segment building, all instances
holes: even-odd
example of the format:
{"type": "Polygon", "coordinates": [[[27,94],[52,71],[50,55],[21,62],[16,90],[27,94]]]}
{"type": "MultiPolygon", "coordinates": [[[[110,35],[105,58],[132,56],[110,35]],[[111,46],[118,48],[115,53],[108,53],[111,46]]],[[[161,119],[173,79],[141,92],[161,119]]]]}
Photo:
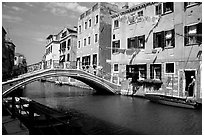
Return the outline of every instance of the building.
{"type": "Polygon", "coordinates": [[[57,35],[50,35],[45,39],[47,40],[46,43],[45,53],[44,60],[44,69],[48,69],[58,67],[59,65],[59,50],[60,48],[59,43],[60,43],[57,35]]]}
{"type": "Polygon", "coordinates": [[[27,73],[27,64],[26,59],[24,55],[19,53],[15,53],[14,62],[13,72],[13,76],[17,76],[22,74],[27,73]]]}
{"type": "Polygon", "coordinates": [[[112,34],[111,38],[112,42],[111,61],[110,59],[111,67],[112,81],[118,84],[122,84],[123,90],[125,92],[131,91],[131,95],[143,94],[147,92],[153,92],[181,97],[192,96],[196,97],[196,99],[202,99],[201,85],[202,37],[202,3],[192,2],[144,2],[146,3],[141,3],[130,8],[124,9],[116,14],[112,15],[112,34]],[[192,80],[192,75],[195,79],[195,85],[193,91],[188,91],[188,86],[192,80]]]}
{"type": "Polygon", "coordinates": [[[60,36],[59,42],[60,40],[60,50],[59,48],[60,56],[60,61],[59,59],[60,66],[62,66],[64,68],[76,68],[76,57],[77,41],[77,32],[76,28],[75,30],[67,28],[63,29],[58,35],[60,36]]]}
{"type": "Polygon", "coordinates": [[[118,7],[109,3],[104,2],[101,2],[97,3],[91,8],[82,14],[80,16],[78,20],[78,25],[77,46],[77,65],[78,69],[83,69],[94,74],[99,74],[98,69],[102,70],[106,74],[110,73],[110,64],[107,63],[106,60],[110,60],[111,56],[110,45],[111,47],[111,16],[109,16],[117,11],[118,11],[118,7]]]}
{"type": "Polygon", "coordinates": [[[3,27],[2,28],[2,81],[4,81],[12,78],[13,76],[13,72],[14,60],[15,46],[11,40],[7,37],[7,33],[3,27]]]}
{"type": "Polygon", "coordinates": [[[47,37],[47,41],[45,57],[45,68],[60,68],[58,67],[65,68],[69,68],[74,65],[75,67],[76,65],[76,57],[77,31],[73,29],[67,28],[62,29],[57,35],[50,35],[47,37]]]}

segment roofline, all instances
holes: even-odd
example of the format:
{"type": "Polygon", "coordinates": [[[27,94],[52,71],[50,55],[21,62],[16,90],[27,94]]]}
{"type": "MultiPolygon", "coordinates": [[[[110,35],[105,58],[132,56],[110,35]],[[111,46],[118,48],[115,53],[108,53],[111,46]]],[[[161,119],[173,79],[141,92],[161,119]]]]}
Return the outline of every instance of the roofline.
{"type": "Polygon", "coordinates": [[[139,4],[138,4],[130,8],[124,10],[123,8],[119,13],[117,13],[110,16],[113,18],[115,18],[119,16],[119,15],[123,15],[137,10],[147,6],[150,5],[157,3],[159,2],[144,2],[139,4]]]}

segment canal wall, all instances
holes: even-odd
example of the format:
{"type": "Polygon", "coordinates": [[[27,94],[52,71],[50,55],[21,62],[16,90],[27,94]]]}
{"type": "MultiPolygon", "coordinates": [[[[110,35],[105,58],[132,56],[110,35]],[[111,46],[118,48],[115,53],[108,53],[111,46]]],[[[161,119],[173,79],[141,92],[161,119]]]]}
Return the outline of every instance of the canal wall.
{"type": "Polygon", "coordinates": [[[51,78],[44,79],[45,81],[57,84],[64,85],[72,86],[81,88],[86,89],[95,90],[86,84],[80,81],[70,78],[57,78],[53,77],[51,78]]]}

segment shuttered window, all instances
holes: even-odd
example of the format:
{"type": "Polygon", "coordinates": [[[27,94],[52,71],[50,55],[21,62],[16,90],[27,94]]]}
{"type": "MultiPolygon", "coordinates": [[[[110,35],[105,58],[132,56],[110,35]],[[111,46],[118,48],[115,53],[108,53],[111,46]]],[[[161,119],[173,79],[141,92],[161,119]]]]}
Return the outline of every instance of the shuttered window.
{"type": "Polygon", "coordinates": [[[199,24],[189,26],[185,26],[184,29],[184,44],[187,46],[188,45],[201,44],[202,42],[202,23],[197,23],[199,24]]]}
{"type": "Polygon", "coordinates": [[[164,48],[165,44],[164,41],[165,43],[164,31],[161,32],[153,33],[153,48],[164,48]]]}
{"type": "Polygon", "coordinates": [[[141,35],[143,36],[139,36],[128,38],[127,40],[128,42],[127,47],[128,49],[137,48],[145,48],[145,35],[141,35]]]}
{"type": "Polygon", "coordinates": [[[167,31],[165,31],[165,47],[175,47],[175,38],[174,29],[167,31]]]}
{"type": "Polygon", "coordinates": [[[113,41],[112,46],[112,53],[117,53],[119,48],[120,48],[120,40],[116,41],[113,41]]]}

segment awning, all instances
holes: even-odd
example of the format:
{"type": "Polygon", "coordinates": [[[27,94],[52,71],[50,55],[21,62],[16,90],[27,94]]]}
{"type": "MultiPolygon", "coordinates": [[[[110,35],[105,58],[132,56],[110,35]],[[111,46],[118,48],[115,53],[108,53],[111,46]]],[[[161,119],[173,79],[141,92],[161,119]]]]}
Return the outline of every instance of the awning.
{"type": "Polygon", "coordinates": [[[139,52],[134,58],[132,61],[132,64],[130,65],[141,63],[154,63],[155,62],[157,58],[157,53],[159,52],[155,53],[151,53],[139,52]]]}

